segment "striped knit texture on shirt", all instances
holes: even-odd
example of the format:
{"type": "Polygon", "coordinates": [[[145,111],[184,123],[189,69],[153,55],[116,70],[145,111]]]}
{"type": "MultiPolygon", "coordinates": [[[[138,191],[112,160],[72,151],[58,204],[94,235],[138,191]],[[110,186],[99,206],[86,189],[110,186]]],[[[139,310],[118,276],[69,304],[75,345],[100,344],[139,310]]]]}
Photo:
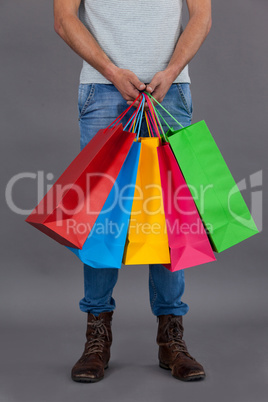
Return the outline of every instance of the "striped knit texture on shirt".
{"type": "MultiPolygon", "coordinates": [[[[149,83],[156,72],[164,70],[167,67],[174,50],[179,37],[182,32],[182,6],[183,0],[82,0],[79,9],[79,18],[91,33],[107,55],[116,66],[133,71],[142,82],[149,83]]],[[[111,83],[95,69],[83,60],[83,65],[80,77],[80,83],[111,83]]],[[[187,65],[180,74],[174,81],[174,83],[190,82],[187,65]]]]}

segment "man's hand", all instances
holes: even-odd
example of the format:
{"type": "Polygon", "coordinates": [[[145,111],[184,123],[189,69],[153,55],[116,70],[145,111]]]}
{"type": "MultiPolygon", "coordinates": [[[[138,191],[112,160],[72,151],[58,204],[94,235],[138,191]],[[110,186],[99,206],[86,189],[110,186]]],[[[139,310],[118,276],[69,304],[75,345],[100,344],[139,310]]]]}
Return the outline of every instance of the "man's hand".
{"type": "MultiPolygon", "coordinates": [[[[149,84],[146,87],[146,91],[151,94],[160,103],[161,103],[173,82],[198,51],[209,32],[211,27],[211,0],[186,0],[187,2],[189,13],[189,20],[183,32],[179,38],[172,56],[165,70],[156,73],[149,84]]],[[[148,110],[147,103],[144,108],[148,110]]]]}
{"type": "Polygon", "coordinates": [[[152,80],[146,87],[146,91],[151,94],[152,94],[155,99],[160,103],[162,102],[166,94],[170,88],[175,78],[170,74],[169,74],[168,70],[164,70],[159,72],[155,74],[152,80]]]}
{"type": "MultiPolygon", "coordinates": [[[[139,91],[145,90],[145,86],[134,73],[129,70],[121,69],[114,65],[107,55],[103,51],[92,35],[77,17],[79,6],[82,0],[54,0],[55,30],[70,47],[84,60],[97,70],[115,86],[130,105],[138,95],[139,91]]],[[[189,11],[189,21],[184,31],[178,41],[173,54],[167,67],[164,71],[156,73],[151,82],[147,85],[146,90],[154,96],[158,102],[162,102],[173,81],[194,56],[202,44],[210,29],[211,23],[211,0],[186,0],[189,11]]],[[[145,103],[145,110],[148,110],[148,105],[145,103]]],[[[137,101],[134,106],[138,105],[137,101]]]]}
{"type": "Polygon", "coordinates": [[[182,35],[179,38],[172,56],[166,69],[155,74],[151,82],[146,87],[146,91],[151,94],[160,103],[162,102],[171,85],[184,68],[194,56],[201,46],[209,32],[211,27],[211,0],[187,0],[187,2],[189,13],[189,20],[182,35]]]}
{"type": "Polygon", "coordinates": [[[141,82],[135,74],[129,70],[119,68],[115,66],[99,45],[93,36],[77,17],[78,11],[81,1],[82,0],[54,0],[54,4],[55,30],[64,41],[83,59],[98,71],[117,88],[125,100],[132,102],[136,99],[140,91],[145,89],[145,84],[141,82]]]}
{"type": "MultiPolygon", "coordinates": [[[[148,93],[152,94],[155,99],[160,103],[162,102],[171,85],[176,77],[175,77],[170,73],[168,69],[166,69],[155,74],[152,80],[149,84],[147,84],[145,89],[148,93]]],[[[145,110],[149,109],[147,102],[145,102],[145,110]]],[[[137,102],[132,106],[137,107],[138,107],[139,103],[137,102]]],[[[152,103],[156,104],[157,103],[152,100],[151,99],[152,103]]],[[[130,105],[132,103],[130,102],[126,102],[130,105]]]]}
{"type": "MultiPolygon", "coordinates": [[[[142,91],[145,89],[146,85],[140,81],[136,75],[132,71],[125,69],[118,68],[116,67],[114,72],[111,81],[121,94],[124,99],[126,100],[129,105],[136,99],[140,92],[138,91],[142,91]]],[[[136,103],[138,106],[138,102],[136,102],[136,103]]]]}

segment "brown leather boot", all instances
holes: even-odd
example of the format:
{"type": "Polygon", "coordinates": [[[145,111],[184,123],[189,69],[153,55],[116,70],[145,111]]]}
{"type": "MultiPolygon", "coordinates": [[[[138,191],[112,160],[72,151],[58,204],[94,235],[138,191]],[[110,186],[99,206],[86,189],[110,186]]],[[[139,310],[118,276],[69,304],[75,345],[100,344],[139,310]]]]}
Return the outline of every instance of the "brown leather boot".
{"type": "Polygon", "coordinates": [[[204,369],[201,364],[196,361],[189,353],[186,346],[185,341],[182,340],[183,334],[182,316],[176,316],[171,314],[169,315],[164,315],[158,316],[159,324],[158,328],[157,341],[159,348],[159,364],[161,368],[171,370],[174,377],[183,381],[190,381],[203,379],[205,375],[204,369]]]}
{"type": "Polygon", "coordinates": [[[87,328],[86,335],[87,340],[85,344],[85,348],[83,353],[72,369],[71,375],[73,380],[79,382],[88,382],[88,383],[100,381],[104,376],[104,369],[108,368],[108,364],[110,357],[110,348],[112,341],[111,323],[113,312],[103,312],[96,316],[88,312],[87,328]]]}

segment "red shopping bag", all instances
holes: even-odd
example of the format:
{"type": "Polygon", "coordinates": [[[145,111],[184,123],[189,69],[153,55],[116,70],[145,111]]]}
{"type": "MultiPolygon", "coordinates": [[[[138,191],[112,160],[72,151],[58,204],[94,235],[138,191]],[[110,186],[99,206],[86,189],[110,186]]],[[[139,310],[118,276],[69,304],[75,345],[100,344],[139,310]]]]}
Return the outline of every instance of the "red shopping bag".
{"type": "Polygon", "coordinates": [[[67,246],[81,249],[105,202],[111,190],[124,162],[134,140],[136,133],[124,132],[121,124],[111,128],[101,129],[78,155],[60,177],[34,210],[28,217],[26,221],[61,244],[67,246]]]}
{"type": "Polygon", "coordinates": [[[210,243],[191,194],[177,163],[174,155],[168,143],[165,143],[157,148],[160,172],[162,191],[163,189],[163,199],[171,259],[171,263],[164,266],[173,272],[182,269],[213,261],[215,258],[210,243]]]}

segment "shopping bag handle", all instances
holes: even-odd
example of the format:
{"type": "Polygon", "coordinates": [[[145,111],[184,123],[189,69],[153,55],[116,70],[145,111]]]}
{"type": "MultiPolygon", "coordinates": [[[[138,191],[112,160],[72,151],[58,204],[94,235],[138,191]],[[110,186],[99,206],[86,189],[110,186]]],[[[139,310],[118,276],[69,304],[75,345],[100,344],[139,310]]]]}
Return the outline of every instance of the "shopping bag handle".
{"type": "Polygon", "coordinates": [[[143,97],[144,96],[142,96],[139,104],[134,113],[132,114],[127,122],[124,127],[124,131],[130,124],[129,131],[131,131],[132,130],[136,123],[136,120],[140,111],[141,105],[142,105],[143,97]]]}
{"type": "MultiPolygon", "coordinates": [[[[144,92],[149,98],[154,100],[171,118],[182,128],[184,128],[184,127],[179,121],[175,119],[175,117],[170,114],[154,97],[150,94],[148,92],[144,91],[144,92]]],[[[156,109],[152,102],[151,103],[151,104],[157,116],[158,115],[159,115],[165,123],[170,130],[171,128],[164,118],[163,117],[161,113],[156,109]]]]}
{"type": "Polygon", "coordinates": [[[122,113],[111,123],[110,124],[107,128],[106,126],[106,130],[112,126],[114,126],[118,125],[123,118],[132,107],[135,103],[139,98],[140,98],[141,94],[140,92],[139,95],[137,97],[127,109],[122,113]]]}
{"type": "MultiPolygon", "coordinates": [[[[144,112],[145,101],[150,102],[151,104],[151,102],[147,96],[143,92],[142,95],[142,99],[136,111],[130,118],[124,127],[124,131],[130,124],[129,131],[130,131],[136,132],[134,131],[137,130],[137,138],[139,138],[141,125],[142,121],[143,112],[144,112]]],[[[151,105],[149,105],[149,112],[146,111],[145,114],[148,132],[151,137],[155,130],[155,132],[158,137],[160,137],[160,135],[154,115],[155,115],[154,111],[151,105]]]]}
{"type": "Polygon", "coordinates": [[[150,137],[152,137],[152,129],[150,121],[147,119],[149,119],[148,115],[149,115],[147,111],[145,111],[145,116],[147,127],[148,132],[150,137]]]}
{"type": "Polygon", "coordinates": [[[149,119],[148,123],[152,133],[153,133],[153,129],[158,137],[160,137],[160,134],[155,117],[155,113],[153,108],[151,102],[146,94],[144,95],[148,105],[149,109],[148,117],[149,119]]]}
{"type": "Polygon", "coordinates": [[[161,138],[158,128],[155,124],[155,123],[151,114],[150,110],[145,112],[145,117],[148,131],[150,136],[153,137],[157,136],[157,137],[161,138]]]}
{"type": "Polygon", "coordinates": [[[129,131],[131,131],[131,129],[134,133],[136,129],[137,136],[136,137],[138,140],[140,133],[141,125],[144,108],[145,102],[145,97],[142,93],[142,97],[141,100],[137,109],[130,118],[126,124],[123,129],[126,130],[126,129],[130,123],[130,126],[129,131]]]}
{"type": "Polygon", "coordinates": [[[157,114],[157,111],[153,104],[151,100],[148,96],[146,92],[145,91],[145,96],[150,112],[148,115],[152,126],[154,127],[155,131],[159,137],[160,138],[161,138],[161,134],[160,134],[159,129],[160,127],[163,136],[166,142],[168,141],[166,137],[165,133],[162,126],[157,114]]]}

